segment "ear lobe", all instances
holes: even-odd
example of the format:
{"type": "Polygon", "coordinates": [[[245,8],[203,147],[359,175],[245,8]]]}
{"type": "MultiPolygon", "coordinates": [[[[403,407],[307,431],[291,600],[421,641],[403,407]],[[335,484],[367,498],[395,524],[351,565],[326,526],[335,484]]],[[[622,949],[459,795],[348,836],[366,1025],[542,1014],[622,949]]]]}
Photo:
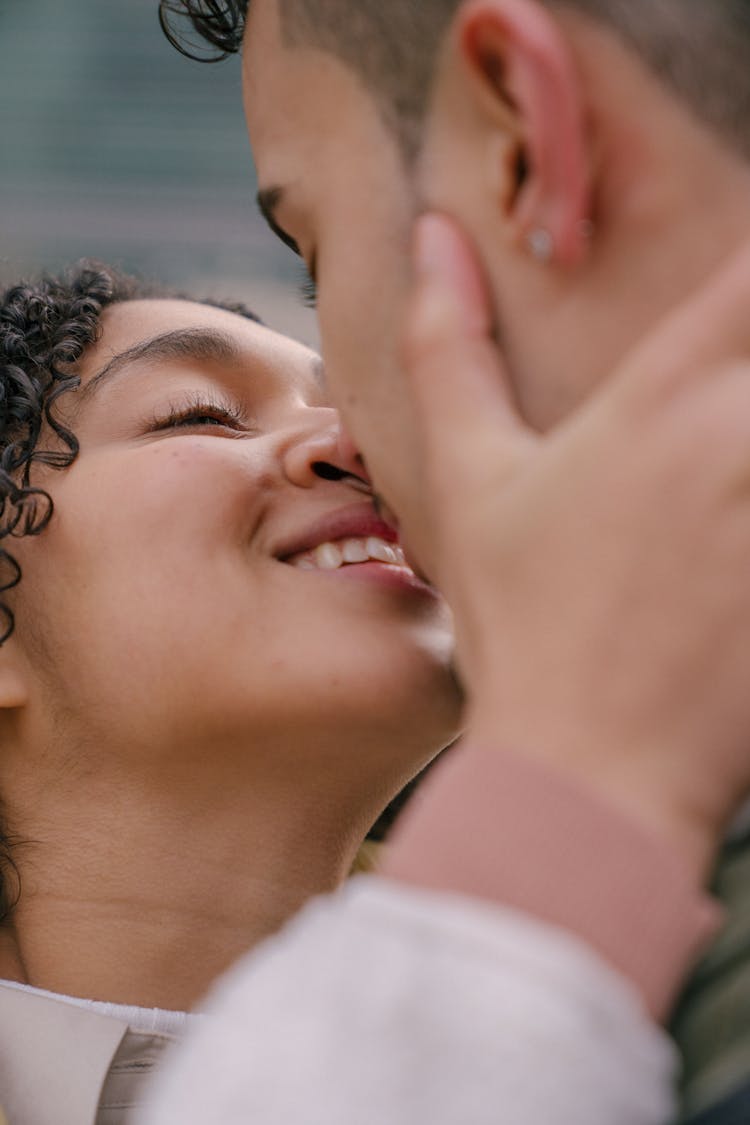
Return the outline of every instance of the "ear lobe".
{"type": "Polygon", "coordinates": [[[589,172],[582,95],[572,54],[562,31],[550,13],[533,0],[472,0],[460,9],[456,26],[462,59],[469,72],[477,106],[490,128],[504,132],[504,166],[496,172],[506,185],[503,198],[520,243],[527,243],[538,232],[546,232],[554,249],[554,260],[561,265],[572,265],[581,259],[588,245],[585,232],[589,213],[589,172]],[[511,191],[507,188],[509,148],[513,153],[517,177],[511,191]]]}

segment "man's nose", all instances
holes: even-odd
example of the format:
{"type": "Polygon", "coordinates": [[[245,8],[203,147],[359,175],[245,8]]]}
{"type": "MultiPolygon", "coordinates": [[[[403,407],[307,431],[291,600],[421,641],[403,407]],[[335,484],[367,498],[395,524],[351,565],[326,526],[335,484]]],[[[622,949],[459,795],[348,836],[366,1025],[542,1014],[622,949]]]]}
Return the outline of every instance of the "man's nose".
{"type": "Polygon", "coordinates": [[[343,428],[337,411],[327,408],[314,410],[315,418],[309,417],[287,444],[284,454],[284,473],[292,483],[302,487],[311,487],[320,480],[346,480],[370,491],[370,480],[362,458],[352,440],[343,428]]]}

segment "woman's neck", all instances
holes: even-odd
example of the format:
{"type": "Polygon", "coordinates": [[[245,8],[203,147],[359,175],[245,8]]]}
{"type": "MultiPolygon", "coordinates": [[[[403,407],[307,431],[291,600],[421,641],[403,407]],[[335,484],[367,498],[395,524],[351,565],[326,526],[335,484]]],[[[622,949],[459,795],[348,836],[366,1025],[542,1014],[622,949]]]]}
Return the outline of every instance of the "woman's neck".
{"type": "Polygon", "coordinates": [[[22,836],[35,843],[19,847],[15,856],[21,880],[20,900],[0,939],[0,976],[50,990],[92,999],[175,1010],[190,1010],[218,975],[249,948],[275,931],[313,895],[334,889],[344,879],[374,809],[360,809],[358,817],[340,799],[290,790],[288,784],[242,783],[238,777],[176,791],[87,784],[77,800],[60,798],[23,827],[22,836]]]}

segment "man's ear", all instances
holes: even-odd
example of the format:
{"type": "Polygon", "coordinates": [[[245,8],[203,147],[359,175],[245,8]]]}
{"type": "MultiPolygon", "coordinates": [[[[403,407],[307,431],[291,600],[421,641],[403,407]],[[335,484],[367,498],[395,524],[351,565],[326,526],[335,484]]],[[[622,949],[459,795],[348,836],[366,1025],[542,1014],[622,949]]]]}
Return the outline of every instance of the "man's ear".
{"type": "Polygon", "coordinates": [[[540,257],[551,258],[559,265],[574,265],[585,253],[590,223],[590,182],[583,101],[573,56],[561,27],[549,11],[534,0],[467,0],[458,11],[454,25],[455,43],[476,111],[484,116],[483,126],[500,134],[503,142],[496,146],[498,168],[493,169],[498,184],[502,183],[501,202],[518,240],[540,257]],[[513,137],[512,160],[509,156],[509,131],[513,137]],[[515,182],[508,188],[509,175],[515,182]]]}

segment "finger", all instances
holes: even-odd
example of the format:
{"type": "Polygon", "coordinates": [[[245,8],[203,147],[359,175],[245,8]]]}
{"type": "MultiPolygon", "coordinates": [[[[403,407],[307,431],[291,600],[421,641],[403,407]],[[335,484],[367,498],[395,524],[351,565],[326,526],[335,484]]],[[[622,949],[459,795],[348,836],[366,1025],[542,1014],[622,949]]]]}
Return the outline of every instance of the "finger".
{"type": "Polygon", "coordinates": [[[750,358],[750,242],[704,284],[687,302],[683,304],[664,321],[628,356],[615,375],[615,379],[619,384],[659,395],[673,393],[696,380],[708,377],[719,367],[738,359],[750,358]]]}
{"type": "Polygon", "coordinates": [[[491,336],[491,314],[483,277],[468,242],[454,222],[441,215],[431,214],[420,217],[415,238],[416,285],[404,333],[404,361],[411,388],[423,453],[433,485],[450,492],[462,492],[471,485],[471,477],[491,467],[494,474],[502,472],[503,464],[510,468],[535,439],[519,415],[506,370],[491,336]]]}

